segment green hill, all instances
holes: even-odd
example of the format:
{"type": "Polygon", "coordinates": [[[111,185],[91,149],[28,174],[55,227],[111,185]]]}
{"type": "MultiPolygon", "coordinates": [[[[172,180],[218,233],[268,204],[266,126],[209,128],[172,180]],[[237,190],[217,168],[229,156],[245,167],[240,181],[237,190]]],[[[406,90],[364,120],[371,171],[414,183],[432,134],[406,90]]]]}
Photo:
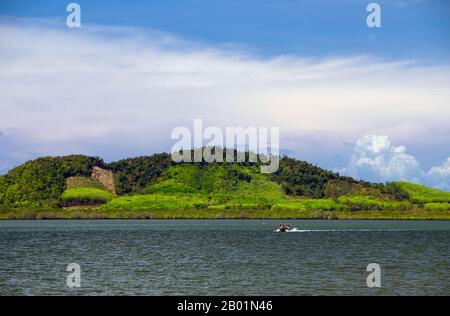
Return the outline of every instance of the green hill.
{"type": "Polygon", "coordinates": [[[0,207],[7,208],[23,207],[27,208],[46,207],[58,207],[61,196],[66,188],[66,179],[75,176],[82,176],[89,177],[92,171],[93,165],[103,165],[103,161],[99,158],[79,155],[72,155],[63,157],[45,157],[27,162],[20,166],[11,170],[5,175],[0,177],[0,207]]]}
{"type": "Polygon", "coordinates": [[[106,164],[100,158],[77,155],[62,157],[46,157],[27,162],[0,177],[0,218],[429,218],[450,219],[450,193],[405,182],[378,184],[361,181],[319,168],[306,162],[283,156],[278,171],[273,174],[260,174],[259,163],[173,163],[169,154],[163,153],[145,157],[130,158],[106,164]],[[100,182],[91,178],[94,165],[113,171],[117,195],[108,191],[100,182]]]}

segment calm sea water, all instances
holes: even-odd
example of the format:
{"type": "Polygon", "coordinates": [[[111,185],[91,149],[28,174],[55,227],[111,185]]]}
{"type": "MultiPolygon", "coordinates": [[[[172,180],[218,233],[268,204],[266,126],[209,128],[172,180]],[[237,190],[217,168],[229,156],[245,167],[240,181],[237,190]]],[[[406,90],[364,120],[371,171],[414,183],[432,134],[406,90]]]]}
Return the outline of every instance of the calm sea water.
{"type": "Polygon", "coordinates": [[[288,221],[291,225],[303,231],[292,233],[274,233],[280,221],[255,220],[81,220],[77,221],[0,221],[0,295],[60,295],[71,294],[94,295],[328,295],[450,295],[450,221],[288,221]],[[72,289],[66,286],[67,264],[74,262],[81,266],[81,287],[72,289]],[[366,282],[367,274],[366,268],[369,263],[378,263],[381,267],[381,288],[368,288],[366,282]]]}

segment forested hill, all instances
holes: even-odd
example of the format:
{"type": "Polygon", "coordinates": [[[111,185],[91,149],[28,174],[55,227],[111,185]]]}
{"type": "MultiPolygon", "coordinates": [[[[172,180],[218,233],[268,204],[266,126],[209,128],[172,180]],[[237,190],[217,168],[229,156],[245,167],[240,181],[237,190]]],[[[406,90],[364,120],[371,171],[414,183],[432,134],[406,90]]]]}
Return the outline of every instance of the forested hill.
{"type": "MultiPolygon", "coordinates": [[[[101,158],[78,155],[73,155],[61,157],[45,157],[30,161],[9,171],[6,175],[0,177],[0,205],[10,207],[16,206],[21,207],[54,206],[58,205],[60,198],[66,187],[66,179],[73,176],[90,177],[93,166],[100,166],[113,170],[117,189],[118,195],[138,193],[142,192],[145,188],[165,175],[168,168],[175,165],[169,153],[161,153],[152,155],[126,159],[106,164],[101,158]]],[[[359,183],[355,180],[347,177],[342,177],[335,173],[319,168],[308,163],[287,157],[283,157],[280,162],[280,167],[277,173],[268,176],[271,180],[280,184],[287,194],[315,197],[324,197],[327,183],[331,180],[339,180],[350,183],[359,183]]],[[[201,168],[208,168],[208,163],[195,163],[201,168]]],[[[240,163],[244,168],[256,164],[248,163],[240,163]]]]}
{"type": "Polygon", "coordinates": [[[106,164],[101,158],[76,155],[61,157],[45,157],[30,161],[9,171],[6,175],[0,177],[0,208],[26,208],[49,207],[55,208],[76,203],[106,202],[124,195],[148,194],[157,190],[161,194],[173,194],[176,190],[180,195],[196,193],[207,194],[206,199],[211,199],[213,191],[221,196],[252,194],[252,192],[261,192],[259,196],[252,199],[260,201],[270,196],[282,195],[295,198],[328,198],[335,199],[345,195],[361,195],[382,200],[397,200],[408,199],[409,195],[397,184],[373,184],[353,179],[286,156],[281,158],[278,171],[273,174],[259,174],[259,163],[187,163],[175,164],[167,152],[148,156],[126,159],[106,164]],[[117,194],[108,192],[105,188],[89,179],[95,166],[112,171],[117,194]],[[69,188],[68,182],[75,186],[69,188]]]}
{"type": "Polygon", "coordinates": [[[92,174],[92,169],[95,165],[100,166],[105,166],[103,160],[97,157],[91,157],[80,155],[72,155],[63,157],[44,157],[31,161],[25,163],[20,166],[10,170],[7,174],[0,177],[0,206],[15,207],[58,206],[60,198],[66,187],[66,179],[73,176],[79,176],[88,177],[92,174]]]}

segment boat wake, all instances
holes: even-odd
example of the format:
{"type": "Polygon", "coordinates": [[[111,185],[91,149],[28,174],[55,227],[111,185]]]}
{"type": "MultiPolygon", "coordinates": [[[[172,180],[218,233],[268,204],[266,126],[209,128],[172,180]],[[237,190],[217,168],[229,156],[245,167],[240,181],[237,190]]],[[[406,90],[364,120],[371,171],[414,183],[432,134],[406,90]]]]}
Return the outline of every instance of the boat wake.
{"type": "MultiPolygon", "coordinates": [[[[289,233],[298,233],[319,232],[385,232],[389,231],[390,232],[400,231],[404,231],[406,230],[398,229],[348,229],[344,230],[334,229],[309,229],[303,230],[295,228],[293,228],[290,230],[284,232],[289,233]]],[[[273,231],[276,232],[281,232],[279,231],[281,230],[277,229],[273,231]]]]}
{"type": "MultiPolygon", "coordinates": [[[[283,231],[287,233],[300,232],[306,232],[309,230],[300,230],[296,228],[292,228],[292,229],[285,231],[283,231]]],[[[280,229],[277,229],[273,232],[280,232],[280,229]]]]}

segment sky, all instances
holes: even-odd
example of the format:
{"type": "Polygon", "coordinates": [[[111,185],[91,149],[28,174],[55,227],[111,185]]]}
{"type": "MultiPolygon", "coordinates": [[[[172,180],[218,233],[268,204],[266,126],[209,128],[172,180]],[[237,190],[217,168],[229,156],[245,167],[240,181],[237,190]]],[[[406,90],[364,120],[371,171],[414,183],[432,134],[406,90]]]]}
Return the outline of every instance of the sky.
{"type": "Polygon", "coordinates": [[[171,130],[178,126],[193,127],[193,119],[202,118],[205,126],[276,126],[280,128],[280,149],[283,153],[341,173],[371,181],[405,180],[450,190],[450,20],[450,1],[404,0],[377,1],[381,8],[381,28],[369,28],[366,24],[368,1],[353,0],[333,1],[316,0],[300,1],[287,0],[245,1],[194,0],[180,1],[77,1],[81,8],[81,28],[67,28],[66,21],[68,1],[51,0],[2,0],[0,6],[0,175],[27,160],[46,155],[61,155],[76,153],[101,156],[107,161],[171,150],[174,141],[170,139],[171,130]]]}

